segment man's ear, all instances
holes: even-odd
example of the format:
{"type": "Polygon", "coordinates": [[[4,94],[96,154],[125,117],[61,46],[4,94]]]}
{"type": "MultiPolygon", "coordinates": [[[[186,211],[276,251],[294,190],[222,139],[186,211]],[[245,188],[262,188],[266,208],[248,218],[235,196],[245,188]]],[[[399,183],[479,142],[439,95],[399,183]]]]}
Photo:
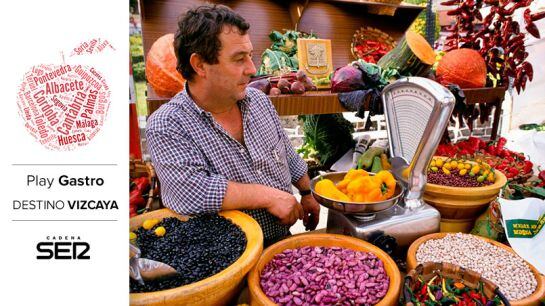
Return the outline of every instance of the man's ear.
{"type": "Polygon", "coordinates": [[[203,78],[204,78],[206,74],[205,71],[204,66],[205,62],[203,60],[201,56],[196,53],[192,53],[190,57],[190,64],[195,72],[196,72],[196,74],[203,78]]]}

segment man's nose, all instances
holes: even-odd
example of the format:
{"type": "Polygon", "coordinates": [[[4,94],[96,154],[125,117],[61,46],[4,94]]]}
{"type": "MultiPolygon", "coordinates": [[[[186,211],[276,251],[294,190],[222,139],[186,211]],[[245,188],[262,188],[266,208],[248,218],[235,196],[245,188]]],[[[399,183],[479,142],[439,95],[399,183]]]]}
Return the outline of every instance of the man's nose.
{"type": "Polygon", "coordinates": [[[252,76],[256,74],[257,71],[255,66],[251,58],[252,57],[250,57],[247,62],[249,63],[246,65],[245,74],[246,75],[252,76]]]}

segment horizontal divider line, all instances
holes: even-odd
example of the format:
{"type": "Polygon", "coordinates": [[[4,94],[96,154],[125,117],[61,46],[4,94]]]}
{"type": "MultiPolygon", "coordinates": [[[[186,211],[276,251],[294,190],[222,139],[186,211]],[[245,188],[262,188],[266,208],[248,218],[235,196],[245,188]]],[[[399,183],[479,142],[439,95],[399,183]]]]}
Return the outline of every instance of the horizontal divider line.
{"type": "Polygon", "coordinates": [[[120,220],[114,219],[12,219],[12,221],[17,222],[27,221],[31,222],[48,221],[54,222],[61,221],[70,221],[77,222],[81,221],[100,222],[115,222],[120,220]]]}
{"type": "Polygon", "coordinates": [[[14,166],[116,166],[119,164],[11,164],[14,166]]]}

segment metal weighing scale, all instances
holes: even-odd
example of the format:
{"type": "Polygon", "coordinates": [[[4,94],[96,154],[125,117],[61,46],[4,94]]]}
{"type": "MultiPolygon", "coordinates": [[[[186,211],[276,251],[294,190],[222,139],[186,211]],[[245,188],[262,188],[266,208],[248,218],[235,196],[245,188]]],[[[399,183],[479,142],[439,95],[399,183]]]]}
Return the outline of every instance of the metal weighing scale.
{"type": "MultiPolygon", "coordinates": [[[[373,243],[390,253],[408,246],[416,239],[427,234],[439,231],[440,215],[437,210],[424,202],[422,198],[427,178],[426,169],[441,139],[454,107],[455,98],[445,87],[429,79],[417,77],[410,77],[401,79],[387,86],[382,93],[391,156],[392,170],[400,186],[400,195],[393,198],[388,201],[365,204],[342,203],[321,198],[315,192],[314,195],[321,204],[329,208],[327,232],[353,236],[373,243]],[[403,178],[402,171],[412,163],[412,168],[408,179],[403,178]]],[[[328,177],[335,182],[342,178],[343,174],[332,173],[321,176],[335,175],[339,177],[328,177]]],[[[319,175],[311,184],[312,191],[316,181],[320,179],[319,175]]]]}

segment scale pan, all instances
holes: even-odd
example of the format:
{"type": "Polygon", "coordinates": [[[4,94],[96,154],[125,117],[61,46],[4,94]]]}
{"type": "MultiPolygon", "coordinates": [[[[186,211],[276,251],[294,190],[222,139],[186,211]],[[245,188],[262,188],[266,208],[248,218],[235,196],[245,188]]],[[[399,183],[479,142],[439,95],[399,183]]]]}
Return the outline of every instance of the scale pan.
{"type": "MultiPolygon", "coordinates": [[[[396,188],[393,196],[389,200],[374,202],[344,202],[324,197],[315,192],[315,186],[318,181],[322,179],[330,179],[335,185],[343,179],[347,172],[332,172],[330,173],[322,174],[312,179],[310,183],[312,193],[317,202],[326,207],[345,214],[371,214],[383,211],[397,204],[404,193],[404,188],[398,181],[396,184],[396,188]]],[[[373,173],[368,173],[371,175],[376,175],[373,173]]]]}

